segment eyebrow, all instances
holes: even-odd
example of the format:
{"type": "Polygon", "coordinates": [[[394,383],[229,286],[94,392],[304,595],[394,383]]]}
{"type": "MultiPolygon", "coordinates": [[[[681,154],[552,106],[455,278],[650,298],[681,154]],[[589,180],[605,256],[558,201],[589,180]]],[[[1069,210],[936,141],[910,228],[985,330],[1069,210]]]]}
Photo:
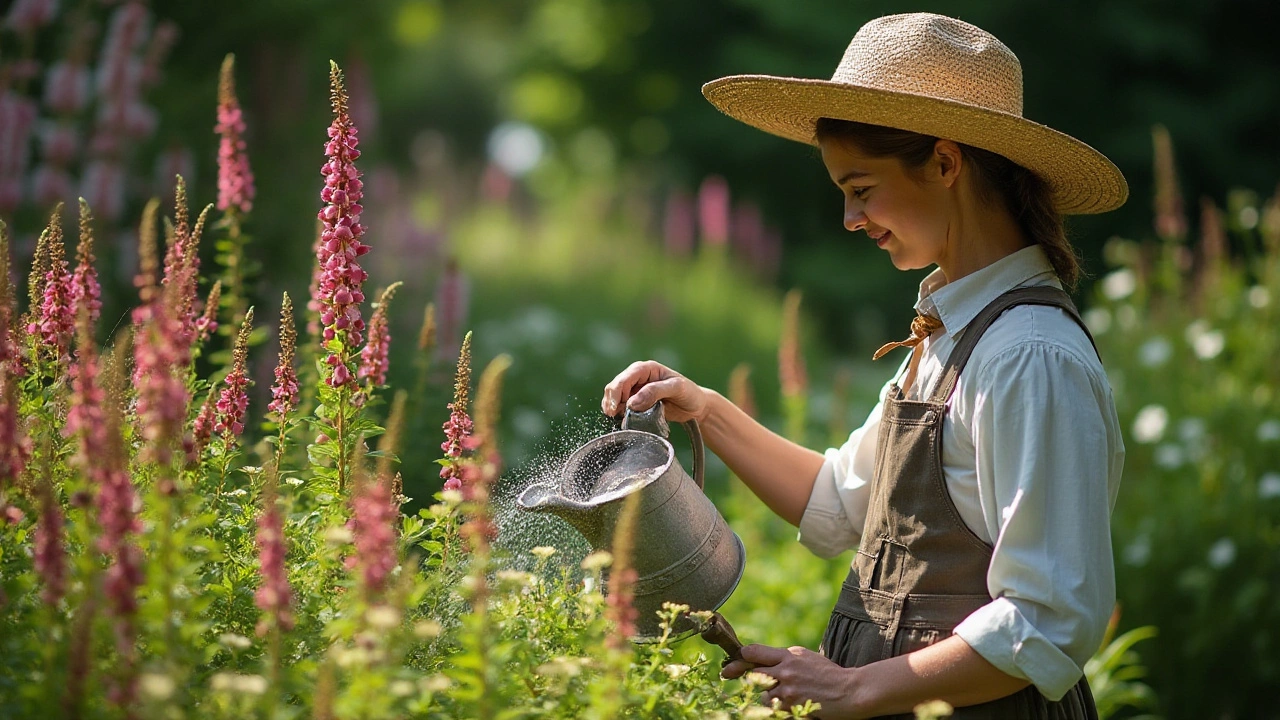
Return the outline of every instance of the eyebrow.
{"type": "Polygon", "coordinates": [[[868,176],[872,174],[864,171],[855,170],[847,173],[838,179],[835,184],[842,185],[847,182],[856,179],[868,176]]]}

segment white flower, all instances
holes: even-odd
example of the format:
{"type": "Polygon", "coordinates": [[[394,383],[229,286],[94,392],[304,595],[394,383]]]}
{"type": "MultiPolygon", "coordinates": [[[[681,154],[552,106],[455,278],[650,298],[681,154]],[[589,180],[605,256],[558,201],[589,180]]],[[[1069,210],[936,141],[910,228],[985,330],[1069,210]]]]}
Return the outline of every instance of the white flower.
{"type": "Polygon", "coordinates": [[[1112,272],[1105,277],[1102,282],[1102,289],[1105,296],[1111,300],[1118,301],[1130,296],[1137,288],[1137,277],[1131,270],[1124,268],[1112,272]]]}
{"type": "Polygon", "coordinates": [[[324,534],[325,541],[330,545],[337,546],[353,542],[353,535],[351,531],[343,526],[334,526],[327,529],[324,534]]]}
{"type": "Polygon", "coordinates": [[[1192,344],[1195,352],[1198,357],[1203,360],[1208,360],[1213,358],[1220,354],[1225,346],[1225,335],[1220,331],[1213,330],[1205,332],[1197,336],[1192,344]]]}
{"type": "Polygon", "coordinates": [[[1241,227],[1247,230],[1251,230],[1257,226],[1260,215],[1258,209],[1250,204],[1241,208],[1238,214],[1238,219],[1241,227]]]}
{"type": "Polygon", "coordinates": [[[423,620],[415,624],[413,631],[416,637],[426,640],[434,639],[442,633],[443,629],[442,625],[438,622],[433,620],[423,620]]]}
{"type": "Polygon", "coordinates": [[[247,649],[252,646],[252,642],[248,637],[233,633],[223,633],[218,638],[219,643],[229,648],[240,650],[247,649]]]}
{"type": "Polygon", "coordinates": [[[1146,367],[1158,367],[1168,361],[1172,354],[1172,345],[1163,336],[1156,336],[1143,343],[1139,349],[1139,362],[1146,367]]]}
{"type": "Polygon", "coordinates": [[[386,605],[379,605],[369,609],[366,614],[366,621],[370,627],[381,630],[389,630],[398,627],[401,621],[401,613],[396,609],[386,605]]]}
{"type": "Polygon", "coordinates": [[[1110,329],[1112,321],[1111,313],[1105,308],[1092,308],[1083,313],[1082,318],[1090,331],[1095,335],[1101,335],[1106,333],[1110,329]]]}
{"type": "Polygon", "coordinates": [[[1161,440],[1167,427],[1169,419],[1167,410],[1159,405],[1147,405],[1140,410],[1135,419],[1133,429],[1134,439],[1140,443],[1155,443],[1161,440]]]}
{"type": "Polygon", "coordinates": [[[1178,423],[1178,433],[1181,440],[1187,443],[1195,443],[1205,438],[1207,429],[1207,426],[1204,420],[1198,417],[1189,417],[1182,420],[1178,423]]]}
{"type": "Polygon", "coordinates": [[[582,562],[581,566],[584,570],[593,571],[599,570],[610,565],[614,559],[610,552],[602,550],[597,550],[586,556],[582,562]]]}
{"type": "Polygon", "coordinates": [[[419,679],[419,687],[423,692],[432,693],[442,692],[449,689],[452,685],[452,681],[446,676],[438,674],[419,679]]]}
{"type": "Polygon", "coordinates": [[[1261,499],[1270,499],[1280,497],[1280,472],[1270,472],[1265,474],[1259,479],[1258,486],[1258,497],[1261,499]]]}
{"type": "Polygon", "coordinates": [[[268,686],[265,678],[259,675],[248,675],[233,673],[221,672],[211,676],[210,684],[211,690],[235,693],[258,695],[264,694],[268,686]]]}
{"type": "Polygon", "coordinates": [[[590,661],[586,658],[582,658],[563,656],[558,656],[535,668],[534,673],[546,677],[575,677],[579,675],[583,667],[590,661]]]}
{"type": "Polygon", "coordinates": [[[914,711],[915,717],[922,720],[933,720],[951,717],[954,712],[954,707],[945,701],[941,700],[933,700],[915,706],[914,711]]]}
{"type": "Polygon", "coordinates": [[[1185,460],[1185,455],[1183,449],[1178,445],[1170,443],[1164,443],[1157,447],[1154,454],[1154,460],[1157,466],[1169,470],[1176,469],[1184,464],[1185,460]]]}
{"type": "Polygon", "coordinates": [[[677,679],[687,674],[691,669],[689,665],[681,664],[668,664],[663,666],[663,670],[673,679],[677,679]]]}
{"type": "Polygon", "coordinates": [[[530,551],[534,556],[540,559],[547,559],[555,555],[557,551],[555,547],[551,546],[536,546],[530,551]]]}
{"type": "Polygon", "coordinates": [[[1271,442],[1280,440],[1280,420],[1274,419],[1269,419],[1260,424],[1257,429],[1257,437],[1260,442],[1271,442]]]}
{"type": "Polygon", "coordinates": [[[445,505],[451,507],[455,507],[461,503],[464,499],[462,493],[457,490],[445,490],[441,492],[441,497],[445,505]]]}
{"type": "Polygon", "coordinates": [[[1266,307],[1270,304],[1270,292],[1267,287],[1259,285],[1250,288],[1247,292],[1247,298],[1250,305],[1256,309],[1262,309],[1266,307]]]}
{"type": "Polygon", "coordinates": [[[1117,308],[1115,312],[1115,318],[1120,329],[1127,332],[1136,329],[1138,324],[1138,315],[1136,309],[1131,305],[1126,304],[1117,308]]]}
{"type": "Polygon", "coordinates": [[[1229,538],[1224,538],[1220,539],[1212,545],[1208,553],[1208,562],[1211,567],[1215,569],[1222,569],[1229,565],[1234,561],[1236,554],[1236,547],[1233,541],[1229,538]]]}
{"type": "Polygon", "coordinates": [[[1124,561],[1128,564],[1137,567],[1141,567],[1145,565],[1150,558],[1151,550],[1150,537],[1143,535],[1137,538],[1124,549],[1123,554],[1124,561]]]}
{"type": "Polygon", "coordinates": [[[285,483],[292,486],[300,486],[304,484],[304,482],[301,478],[295,477],[290,477],[285,479],[285,483]]]}
{"type": "Polygon", "coordinates": [[[533,582],[534,578],[530,573],[516,570],[501,570],[496,573],[496,579],[500,587],[511,590],[519,590],[530,586],[533,582]]]}
{"type": "Polygon", "coordinates": [[[775,678],[767,674],[755,671],[751,671],[744,674],[741,678],[742,682],[752,688],[771,688],[778,682],[775,678]]]}
{"type": "Polygon", "coordinates": [[[630,342],[628,336],[618,328],[601,323],[591,326],[589,339],[593,349],[598,354],[605,357],[620,357],[628,353],[630,342]]]}
{"type": "Polygon", "coordinates": [[[415,693],[415,687],[413,683],[407,680],[398,680],[393,682],[387,687],[390,694],[397,697],[407,697],[415,693]]]}
{"type": "Polygon", "coordinates": [[[157,673],[143,673],[138,677],[139,685],[142,694],[153,699],[162,701],[171,697],[176,687],[174,680],[169,675],[157,673]]]}

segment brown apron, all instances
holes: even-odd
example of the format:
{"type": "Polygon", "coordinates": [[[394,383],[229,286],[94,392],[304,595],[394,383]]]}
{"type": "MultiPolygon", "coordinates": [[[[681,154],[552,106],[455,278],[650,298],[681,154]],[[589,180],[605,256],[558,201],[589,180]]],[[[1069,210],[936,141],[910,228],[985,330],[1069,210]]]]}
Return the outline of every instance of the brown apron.
{"type": "MultiPolygon", "coordinates": [[[[958,379],[981,336],[1001,313],[1018,304],[1048,305],[1062,308],[1088,333],[1068,295],[1057,288],[1041,286],[1011,290],[993,301],[970,323],[947,360],[929,401],[908,401],[895,383],[884,403],[870,497],[861,543],[830,619],[820,651],[843,667],[856,667],[911,652],[947,638],[968,615],[991,601],[985,581],[993,550],[963,523],[945,485],[942,466],[942,430],[949,400],[958,379]]],[[[956,709],[954,717],[968,720],[1017,718],[1096,719],[1097,714],[1087,682],[1082,678],[1060,702],[1050,702],[1033,685],[997,701],[956,709]]]]}

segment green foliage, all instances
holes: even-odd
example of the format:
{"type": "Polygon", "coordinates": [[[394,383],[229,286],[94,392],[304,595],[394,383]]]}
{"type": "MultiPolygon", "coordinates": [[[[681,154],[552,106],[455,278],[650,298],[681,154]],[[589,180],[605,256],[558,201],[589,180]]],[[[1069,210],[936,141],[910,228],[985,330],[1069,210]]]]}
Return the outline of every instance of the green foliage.
{"type": "Polygon", "coordinates": [[[1147,643],[1151,682],[1170,717],[1250,717],[1269,705],[1280,677],[1280,606],[1273,601],[1280,584],[1280,423],[1276,391],[1280,384],[1280,339],[1274,331],[1280,299],[1280,200],[1261,205],[1249,195],[1236,194],[1228,205],[1226,230],[1208,222],[1194,246],[1175,236],[1156,244],[1114,240],[1106,252],[1115,269],[1104,279],[1087,318],[1095,333],[1112,382],[1128,453],[1114,520],[1118,591],[1128,622],[1159,627],[1162,633],[1147,643]],[[1238,261],[1222,254],[1228,238],[1246,250],[1238,261]]]}

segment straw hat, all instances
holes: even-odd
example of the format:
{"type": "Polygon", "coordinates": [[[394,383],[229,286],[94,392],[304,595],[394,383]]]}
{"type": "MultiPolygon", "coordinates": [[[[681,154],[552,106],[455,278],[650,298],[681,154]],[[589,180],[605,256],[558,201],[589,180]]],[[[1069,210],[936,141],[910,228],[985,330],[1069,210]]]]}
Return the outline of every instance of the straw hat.
{"type": "Polygon", "coordinates": [[[722,112],[750,125],[788,139],[814,144],[816,119],[827,117],[897,128],[951,140],[997,153],[1043,177],[1051,186],[1058,210],[1064,214],[1090,214],[1112,210],[1123,204],[1129,192],[1124,176],[1108,158],[1083,142],[1023,117],[1023,87],[1021,65],[1014,53],[990,33],[959,20],[926,12],[886,16],[870,21],[858,30],[830,80],[737,74],[704,84],[703,95],[722,112]]]}

